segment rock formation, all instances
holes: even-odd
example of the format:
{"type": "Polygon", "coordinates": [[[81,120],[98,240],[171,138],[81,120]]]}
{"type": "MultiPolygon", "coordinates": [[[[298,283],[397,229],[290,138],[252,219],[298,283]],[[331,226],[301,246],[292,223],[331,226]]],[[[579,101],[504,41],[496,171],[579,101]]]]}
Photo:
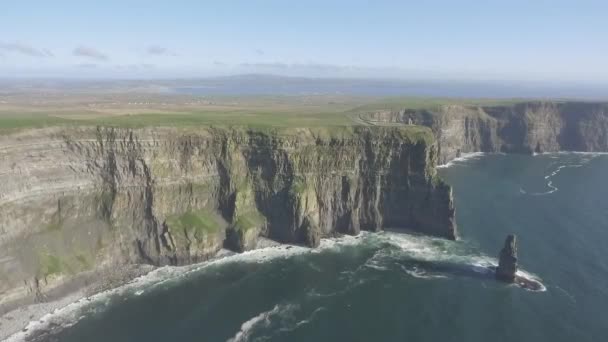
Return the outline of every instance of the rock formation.
{"type": "Polygon", "coordinates": [[[544,152],[569,151],[604,152],[608,151],[608,103],[590,102],[547,102],[533,101],[528,102],[499,105],[444,105],[435,109],[401,110],[373,110],[362,115],[372,123],[412,123],[430,127],[438,139],[439,147],[439,163],[443,164],[457,157],[460,153],[473,152],[537,153],[544,152]]]}
{"type": "MultiPolygon", "coordinates": [[[[359,117],[369,123],[404,123],[404,127],[287,128],[142,128],[74,127],[36,129],[0,135],[0,313],[3,304],[23,297],[48,298],[49,290],[78,279],[86,284],[86,275],[109,277],[132,264],[181,265],[201,261],[213,256],[223,245],[239,252],[255,247],[259,235],[283,242],[316,246],[322,237],[338,234],[356,234],[361,230],[377,231],[384,227],[407,228],[427,234],[453,239],[457,236],[451,188],[437,177],[435,167],[467,152],[504,152],[527,153],[561,151],[608,151],[608,104],[585,102],[535,102],[500,105],[449,105],[430,110],[380,110],[367,112],[359,117]]],[[[513,236],[504,250],[497,276],[511,282],[516,268],[515,241],[513,236]]]]}
{"type": "Polygon", "coordinates": [[[44,294],[85,274],[100,274],[100,269],[116,272],[130,264],[180,265],[198,262],[212,257],[223,245],[241,252],[253,248],[260,235],[281,242],[317,246],[320,238],[337,234],[356,234],[361,230],[377,231],[384,227],[405,228],[454,240],[456,230],[452,190],[436,175],[438,148],[428,127],[402,127],[283,128],[138,128],[71,127],[28,130],[0,136],[0,303],[33,294],[44,294]]]}
{"type": "Polygon", "coordinates": [[[511,283],[515,282],[517,269],[517,243],[515,235],[512,234],[507,236],[503,247],[499,255],[499,263],[496,269],[496,279],[506,282],[511,283]]]}

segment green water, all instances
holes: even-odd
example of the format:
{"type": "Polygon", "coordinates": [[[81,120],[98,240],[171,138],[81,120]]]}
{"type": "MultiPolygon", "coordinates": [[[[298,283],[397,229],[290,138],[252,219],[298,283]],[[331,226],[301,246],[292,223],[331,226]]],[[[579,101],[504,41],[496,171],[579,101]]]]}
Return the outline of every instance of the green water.
{"type": "Polygon", "coordinates": [[[605,341],[608,337],[608,201],[605,197],[608,192],[608,155],[557,154],[534,156],[492,155],[455,163],[439,172],[454,187],[461,240],[454,242],[414,235],[390,233],[371,234],[324,241],[321,248],[313,251],[301,247],[268,249],[234,257],[197,268],[160,270],[148,279],[118,292],[98,297],[71,315],[80,318],[78,322],[52,339],[62,341],[395,341],[605,341]],[[519,236],[520,264],[524,270],[542,279],[547,291],[533,292],[496,282],[485,268],[493,263],[506,235],[513,232],[519,236]]]}

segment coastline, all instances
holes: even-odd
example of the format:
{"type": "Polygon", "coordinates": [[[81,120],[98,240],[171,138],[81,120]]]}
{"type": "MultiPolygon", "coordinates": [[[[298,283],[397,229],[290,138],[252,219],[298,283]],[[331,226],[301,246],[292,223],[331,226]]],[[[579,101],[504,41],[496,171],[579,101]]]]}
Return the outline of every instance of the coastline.
{"type": "MultiPolygon", "coordinates": [[[[306,247],[284,244],[265,238],[260,238],[255,248],[251,250],[240,254],[224,249],[220,250],[216,255],[209,259],[200,263],[184,266],[169,266],[157,267],[149,265],[130,265],[131,271],[113,275],[112,279],[104,278],[109,274],[97,275],[98,279],[83,287],[78,287],[69,291],[59,292],[63,294],[45,302],[16,306],[3,314],[0,310],[0,342],[38,341],[46,335],[76,324],[80,316],[74,315],[80,307],[114,293],[134,290],[150,284],[158,284],[195,271],[226,259],[245,260],[253,254],[269,252],[261,250],[278,246],[280,251],[290,250],[297,253],[312,250],[306,247]]],[[[439,165],[438,168],[449,168],[458,163],[470,161],[493,153],[475,152],[465,154],[443,165],[439,165]]],[[[577,153],[575,154],[608,154],[604,152],[546,152],[542,155],[577,153]]],[[[524,273],[523,275],[535,279],[534,275],[524,273]]]]}
{"type": "Polygon", "coordinates": [[[42,324],[46,316],[55,313],[71,304],[98,294],[124,285],[136,278],[147,274],[156,268],[150,265],[130,265],[117,272],[106,269],[100,269],[64,283],[57,284],[44,294],[45,298],[44,302],[35,302],[32,294],[4,303],[0,306],[0,341],[9,341],[12,336],[20,332],[25,333],[29,332],[29,326],[34,322],[42,324]]]}
{"type": "MultiPolygon", "coordinates": [[[[131,290],[152,283],[158,283],[199,269],[238,254],[223,248],[212,258],[197,264],[185,266],[169,266],[157,267],[150,265],[131,265],[116,274],[109,275],[105,272],[85,286],[77,286],[83,281],[63,284],[52,290],[57,294],[47,296],[48,301],[43,302],[20,305],[24,298],[5,305],[9,309],[0,315],[0,341],[5,342],[34,341],[44,340],[44,337],[57,331],[75,324],[79,318],[77,314],[80,308],[96,301],[109,294],[131,290]],[[66,326],[65,321],[71,321],[66,326]]],[[[251,252],[271,247],[283,246],[287,249],[294,248],[307,249],[303,247],[296,247],[282,244],[266,238],[260,238],[255,248],[251,252]]]]}
{"type": "MultiPolygon", "coordinates": [[[[496,265],[496,259],[480,254],[452,254],[446,255],[443,249],[436,247],[436,238],[388,231],[379,233],[363,232],[356,236],[347,235],[323,239],[320,246],[316,248],[283,244],[263,238],[254,249],[241,253],[235,253],[222,248],[212,259],[196,264],[184,266],[175,266],[151,267],[149,272],[134,278],[120,285],[91,294],[82,289],[53,302],[32,305],[10,312],[14,317],[10,326],[12,333],[9,334],[8,326],[3,325],[3,336],[0,341],[7,342],[29,341],[27,342],[47,341],[62,330],[72,327],[85,317],[115,303],[115,300],[124,300],[124,296],[138,296],[152,290],[159,285],[170,286],[194,273],[209,267],[235,262],[261,263],[278,258],[287,257],[309,253],[318,253],[341,246],[360,244],[367,239],[376,237],[398,248],[416,259],[432,262],[445,262],[446,258],[455,258],[456,264],[461,265],[474,272],[496,265]]],[[[520,268],[518,275],[541,282],[540,278],[520,268]]],[[[446,240],[447,244],[458,243],[446,240]]],[[[543,285],[541,292],[546,290],[543,285]]],[[[413,277],[420,277],[414,273],[413,277]]]]}

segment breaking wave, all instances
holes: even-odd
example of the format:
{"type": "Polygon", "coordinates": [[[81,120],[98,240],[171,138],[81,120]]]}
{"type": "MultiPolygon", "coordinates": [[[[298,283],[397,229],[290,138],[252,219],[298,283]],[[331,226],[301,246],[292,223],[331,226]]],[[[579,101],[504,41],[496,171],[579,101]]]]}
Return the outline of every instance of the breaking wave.
{"type": "Polygon", "coordinates": [[[479,159],[480,158],[487,154],[488,153],[482,152],[472,152],[470,153],[463,153],[458,157],[446,163],[447,164],[438,165],[437,168],[446,168],[451,167],[457,164],[463,163],[467,161],[479,159]]]}
{"type": "Polygon", "coordinates": [[[273,309],[263,312],[252,318],[244,322],[241,326],[240,331],[237,332],[235,336],[227,340],[227,342],[235,342],[246,341],[254,328],[257,326],[269,326],[270,322],[271,316],[276,315],[283,312],[291,309],[292,305],[275,305],[273,309]]]}
{"type": "MultiPolygon", "coordinates": [[[[454,241],[419,235],[391,232],[370,233],[364,232],[357,236],[346,236],[338,238],[323,239],[319,247],[315,249],[298,246],[283,245],[263,248],[239,254],[233,254],[214,260],[195,265],[178,267],[161,267],[118,288],[99,293],[90,297],[84,298],[44,316],[41,320],[30,322],[25,329],[9,337],[6,342],[23,341],[41,331],[68,329],[86,316],[107,309],[116,297],[124,300],[130,296],[139,296],[160,285],[170,283],[178,284],[182,280],[205,269],[233,263],[264,263],[279,259],[290,258],[299,255],[338,252],[344,248],[369,248],[374,251],[373,255],[362,263],[356,271],[343,271],[338,277],[345,277],[349,285],[337,292],[322,294],[313,289],[307,294],[311,297],[328,297],[345,293],[365,283],[366,279],[359,277],[358,272],[396,272],[408,277],[431,280],[448,278],[453,276],[490,277],[492,272],[491,268],[497,265],[496,259],[479,253],[465,241],[454,241]]],[[[284,315],[286,311],[297,310],[296,304],[280,304],[267,311],[263,312],[242,323],[240,329],[229,341],[245,341],[253,329],[267,327],[273,317],[284,315]]],[[[520,269],[519,275],[540,281],[538,277],[520,269]]],[[[289,324],[292,328],[310,322],[310,318],[289,324]]],[[[319,313],[315,311],[312,316],[319,313]]]]}
{"type": "MultiPolygon", "coordinates": [[[[439,238],[390,232],[384,232],[367,236],[368,239],[391,246],[393,248],[382,248],[366,263],[385,268],[389,265],[397,265],[399,270],[409,276],[420,279],[443,279],[453,277],[466,277],[484,279],[494,279],[494,270],[498,264],[497,259],[480,253],[472,246],[465,241],[451,241],[439,238]]],[[[539,283],[541,292],[546,290],[539,277],[533,273],[520,269],[516,275],[539,283]]],[[[387,268],[392,271],[391,267],[387,268]]]]}

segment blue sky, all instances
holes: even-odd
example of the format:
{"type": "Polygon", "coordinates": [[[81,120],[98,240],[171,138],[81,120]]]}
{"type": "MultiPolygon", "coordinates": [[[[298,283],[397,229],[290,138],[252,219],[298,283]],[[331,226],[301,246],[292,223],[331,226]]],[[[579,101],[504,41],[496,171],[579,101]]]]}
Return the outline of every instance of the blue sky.
{"type": "Polygon", "coordinates": [[[299,76],[495,79],[608,82],[608,1],[574,0],[444,1],[228,1],[151,1],[123,0],[87,1],[1,0],[0,25],[0,77],[30,76],[101,77],[193,77],[248,73],[268,73],[299,76]]]}

